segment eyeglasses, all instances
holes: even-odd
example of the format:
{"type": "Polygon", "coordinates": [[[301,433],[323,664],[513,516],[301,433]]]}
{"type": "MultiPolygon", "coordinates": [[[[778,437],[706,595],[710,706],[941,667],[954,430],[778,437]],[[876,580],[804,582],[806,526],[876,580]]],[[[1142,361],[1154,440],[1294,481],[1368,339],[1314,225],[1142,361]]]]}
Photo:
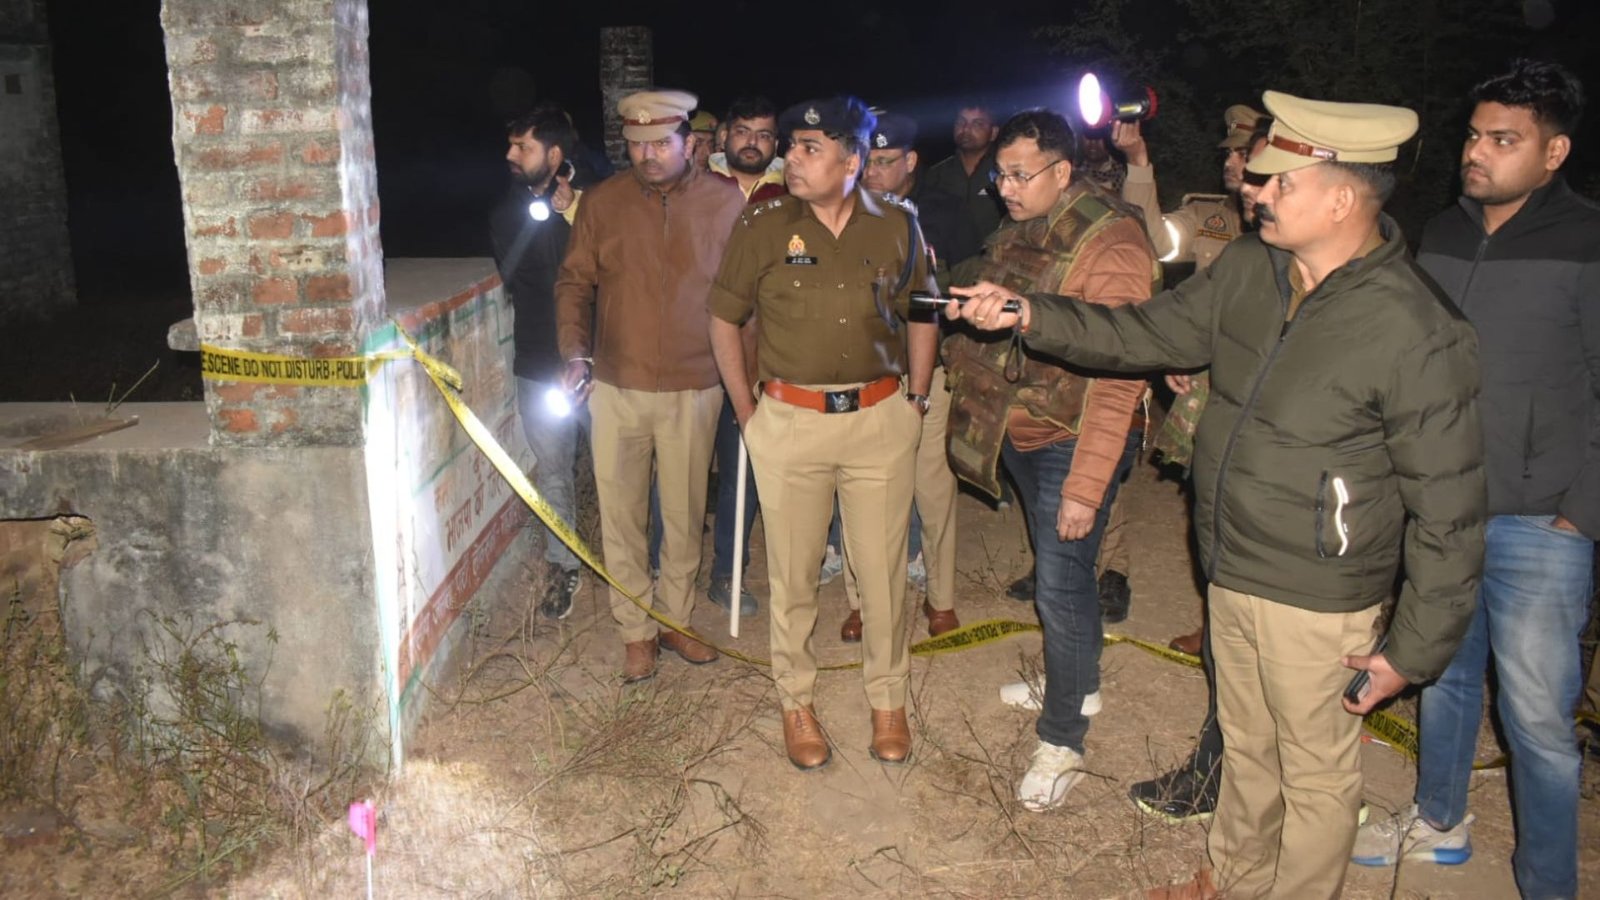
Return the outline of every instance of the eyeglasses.
{"type": "Polygon", "coordinates": [[[1034,173],[1025,175],[1020,173],[1004,173],[997,170],[991,170],[989,174],[990,181],[997,186],[1002,186],[1008,181],[1020,188],[1024,186],[1040,175],[1049,170],[1059,163],[1065,162],[1065,159],[1057,159],[1034,173]]]}
{"type": "Polygon", "coordinates": [[[773,131],[752,129],[745,126],[735,126],[730,133],[735,137],[742,139],[748,139],[752,137],[760,143],[770,143],[776,141],[776,135],[773,131]]]}
{"type": "Polygon", "coordinates": [[[898,164],[906,158],[906,154],[891,157],[887,156],[869,156],[867,160],[867,167],[877,169],[886,169],[894,166],[898,164]]]}

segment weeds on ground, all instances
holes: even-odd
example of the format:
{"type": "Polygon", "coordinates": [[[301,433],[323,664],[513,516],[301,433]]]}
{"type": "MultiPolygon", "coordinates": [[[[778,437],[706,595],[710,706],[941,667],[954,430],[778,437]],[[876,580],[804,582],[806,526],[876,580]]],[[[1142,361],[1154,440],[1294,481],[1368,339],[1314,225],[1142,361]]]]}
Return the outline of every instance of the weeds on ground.
{"type": "Polygon", "coordinates": [[[3,622],[0,626],[0,803],[23,802],[45,804],[63,813],[72,803],[62,792],[61,773],[63,761],[86,745],[88,711],[84,696],[72,679],[59,620],[52,605],[34,611],[25,603],[20,586],[14,584],[4,601],[3,622]]]}

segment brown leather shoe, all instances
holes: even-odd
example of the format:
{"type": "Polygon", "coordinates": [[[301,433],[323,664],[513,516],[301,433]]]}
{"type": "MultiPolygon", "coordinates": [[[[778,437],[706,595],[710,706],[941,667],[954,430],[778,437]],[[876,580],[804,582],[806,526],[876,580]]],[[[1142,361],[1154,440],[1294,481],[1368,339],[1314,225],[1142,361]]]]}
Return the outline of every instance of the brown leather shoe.
{"type": "Polygon", "coordinates": [[[847,643],[859,643],[862,639],[862,621],[859,610],[852,610],[841,626],[840,633],[841,641],[847,643]]]}
{"type": "Polygon", "coordinates": [[[657,639],[653,639],[625,643],[625,659],[622,676],[625,683],[634,683],[644,681],[653,677],[656,671],[658,652],[657,639]]]}
{"type": "Polygon", "coordinates": [[[909,759],[911,752],[911,736],[904,707],[894,710],[873,709],[871,718],[873,735],[869,751],[872,756],[882,762],[891,763],[904,763],[909,759]]]}
{"type": "Polygon", "coordinates": [[[826,738],[811,706],[782,710],[784,737],[788,758],[795,767],[803,771],[822,767],[830,761],[831,753],[826,738]]]}
{"type": "Polygon", "coordinates": [[[664,648],[672,651],[690,664],[701,665],[715,661],[719,656],[717,651],[703,642],[674,631],[662,631],[659,636],[660,645],[664,648]]]}
{"type": "Polygon", "coordinates": [[[1201,654],[1202,632],[1201,628],[1191,633],[1173,638],[1168,644],[1169,648],[1184,653],[1196,656],[1201,654]]]}
{"type": "Polygon", "coordinates": [[[936,610],[926,600],[923,605],[923,609],[928,619],[928,630],[930,637],[935,637],[960,627],[960,621],[954,610],[936,610]]]}
{"type": "Polygon", "coordinates": [[[1192,880],[1149,890],[1144,894],[1145,900],[1215,900],[1220,894],[1211,882],[1211,871],[1207,869],[1200,869],[1192,880]]]}

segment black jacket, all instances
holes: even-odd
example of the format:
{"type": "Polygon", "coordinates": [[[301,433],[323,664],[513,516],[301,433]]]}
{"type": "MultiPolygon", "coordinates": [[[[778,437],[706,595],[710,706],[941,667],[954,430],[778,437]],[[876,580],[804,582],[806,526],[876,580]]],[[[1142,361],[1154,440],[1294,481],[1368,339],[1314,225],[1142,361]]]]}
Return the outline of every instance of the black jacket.
{"type": "Polygon", "coordinates": [[[496,264],[514,309],[514,373],[517,377],[545,381],[558,379],[566,366],[557,348],[553,286],[567,247],[571,227],[561,214],[551,210],[548,219],[536,221],[528,209],[535,196],[528,187],[518,184],[512,187],[490,215],[490,230],[496,264]]]}
{"type": "Polygon", "coordinates": [[[1144,303],[1113,307],[1035,295],[1027,346],[1086,367],[1128,371],[1211,368],[1212,395],[1199,422],[1195,446],[1195,525],[1207,578],[1218,585],[1315,612],[1353,612],[1389,598],[1403,554],[1405,578],[1389,632],[1388,660],[1411,682],[1430,680],[1447,667],[1472,617],[1482,564],[1485,511],[1481,434],[1476,408],[1478,365],[1473,329],[1410,261],[1397,225],[1383,218],[1385,245],[1329,274],[1306,298],[1287,325],[1290,256],[1251,234],[1234,239],[1209,268],[1144,303]]]}
{"type": "Polygon", "coordinates": [[[1482,390],[1479,408],[1484,428],[1489,514],[1562,515],[1592,539],[1600,537],[1600,208],[1575,194],[1560,176],[1531,195],[1523,207],[1492,235],[1484,233],[1482,205],[1466,197],[1434,218],[1424,230],[1417,261],[1453,299],[1478,332],[1482,390]]]}

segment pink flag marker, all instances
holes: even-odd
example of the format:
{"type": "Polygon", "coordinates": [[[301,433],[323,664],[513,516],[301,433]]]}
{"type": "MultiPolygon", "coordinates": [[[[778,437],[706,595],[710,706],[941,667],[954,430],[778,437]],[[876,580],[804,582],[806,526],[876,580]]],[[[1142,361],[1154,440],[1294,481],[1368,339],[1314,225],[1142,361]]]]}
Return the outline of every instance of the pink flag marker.
{"type": "Polygon", "coordinates": [[[351,803],[348,812],[348,825],[353,832],[363,840],[366,858],[367,896],[370,900],[373,896],[373,859],[376,851],[377,833],[376,808],[371,799],[351,803]]]}

